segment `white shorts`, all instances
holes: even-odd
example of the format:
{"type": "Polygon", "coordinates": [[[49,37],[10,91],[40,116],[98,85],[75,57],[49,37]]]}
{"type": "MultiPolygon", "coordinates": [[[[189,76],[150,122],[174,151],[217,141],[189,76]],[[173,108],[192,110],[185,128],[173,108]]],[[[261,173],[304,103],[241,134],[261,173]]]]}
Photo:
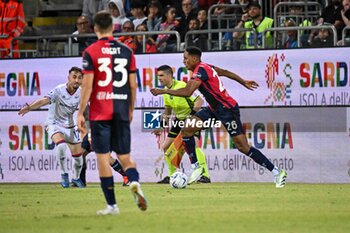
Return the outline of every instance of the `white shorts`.
{"type": "Polygon", "coordinates": [[[52,138],[53,135],[57,133],[59,133],[63,134],[65,142],[68,143],[73,144],[77,144],[81,142],[80,138],[80,134],[77,126],[69,128],[64,127],[57,125],[49,125],[47,126],[46,127],[46,131],[47,131],[50,138],[52,138]]]}

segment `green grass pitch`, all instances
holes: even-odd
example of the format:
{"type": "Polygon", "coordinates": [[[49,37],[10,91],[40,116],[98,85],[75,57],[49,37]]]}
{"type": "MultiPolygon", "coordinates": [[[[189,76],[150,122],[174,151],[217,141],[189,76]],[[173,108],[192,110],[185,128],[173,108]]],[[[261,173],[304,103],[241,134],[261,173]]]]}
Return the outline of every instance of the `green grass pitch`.
{"type": "Polygon", "coordinates": [[[149,202],[149,209],[144,212],[139,211],[133,199],[128,187],[123,187],[117,182],[116,187],[117,199],[121,214],[116,216],[96,216],[94,212],[105,207],[103,195],[98,184],[89,184],[87,188],[83,189],[72,188],[64,189],[57,184],[0,184],[0,233],[44,233],[48,232],[73,233],[106,233],[111,232],[128,233],[133,232],[148,233],[175,233],[198,232],[202,233],[243,232],[294,232],[312,232],[323,233],[350,232],[350,184],[300,184],[288,183],[284,189],[276,189],[272,183],[226,183],[196,184],[181,190],[172,189],[168,185],[150,184],[144,184],[143,189],[149,202]]]}

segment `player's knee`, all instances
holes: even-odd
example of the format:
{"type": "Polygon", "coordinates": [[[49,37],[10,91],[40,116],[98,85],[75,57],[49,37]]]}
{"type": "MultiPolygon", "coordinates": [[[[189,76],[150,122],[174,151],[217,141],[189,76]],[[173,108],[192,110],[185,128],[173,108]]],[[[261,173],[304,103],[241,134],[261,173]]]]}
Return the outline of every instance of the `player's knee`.
{"type": "Polygon", "coordinates": [[[67,146],[65,142],[61,142],[57,144],[56,145],[56,150],[60,153],[65,153],[65,152],[67,148],[67,146]]]}
{"type": "Polygon", "coordinates": [[[79,164],[83,164],[83,158],[81,154],[78,156],[73,156],[74,160],[79,164]]]}

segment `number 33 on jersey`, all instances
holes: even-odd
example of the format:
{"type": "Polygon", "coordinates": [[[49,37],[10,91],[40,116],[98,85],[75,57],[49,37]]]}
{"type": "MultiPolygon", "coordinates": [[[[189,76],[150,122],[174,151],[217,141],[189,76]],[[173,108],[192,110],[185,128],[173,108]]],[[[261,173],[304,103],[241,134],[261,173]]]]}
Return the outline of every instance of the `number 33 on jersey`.
{"type": "MultiPolygon", "coordinates": [[[[96,107],[90,109],[90,120],[106,120],[111,119],[111,115],[117,108],[119,112],[128,111],[130,94],[129,74],[136,72],[136,64],[133,52],[125,45],[116,41],[113,37],[108,38],[103,38],[90,46],[84,51],[83,60],[83,74],[93,74],[93,90],[89,101],[96,107]]],[[[127,116],[128,112],[124,112],[127,116]]]]}

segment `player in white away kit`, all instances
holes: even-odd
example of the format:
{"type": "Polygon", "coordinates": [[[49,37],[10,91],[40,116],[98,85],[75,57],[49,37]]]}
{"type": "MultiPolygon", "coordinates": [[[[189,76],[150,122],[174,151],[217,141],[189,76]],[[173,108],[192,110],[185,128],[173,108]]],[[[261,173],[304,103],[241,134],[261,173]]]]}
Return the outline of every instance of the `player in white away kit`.
{"type": "Polygon", "coordinates": [[[55,144],[56,146],[54,153],[59,161],[61,172],[61,183],[62,187],[67,188],[69,187],[69,178],[68,173],[66,151],[68,146],[73,158],[73,177],[72,181],[73,185],[83,189],[84,185],[80,179],[80,174],[83,162],[79,132],[73,119],[73,115],[79,106],[80,98],[80,87],[83,78],[81,69],[77,67],[72,67],[69,71],[68,82],[57,86],[41,99],[35,100],[32,104],[27,104],[17,113],[22,116],[32,110],[37,109],[50,103],[49,111],[45,125],[49,136],[55,144]]]}

